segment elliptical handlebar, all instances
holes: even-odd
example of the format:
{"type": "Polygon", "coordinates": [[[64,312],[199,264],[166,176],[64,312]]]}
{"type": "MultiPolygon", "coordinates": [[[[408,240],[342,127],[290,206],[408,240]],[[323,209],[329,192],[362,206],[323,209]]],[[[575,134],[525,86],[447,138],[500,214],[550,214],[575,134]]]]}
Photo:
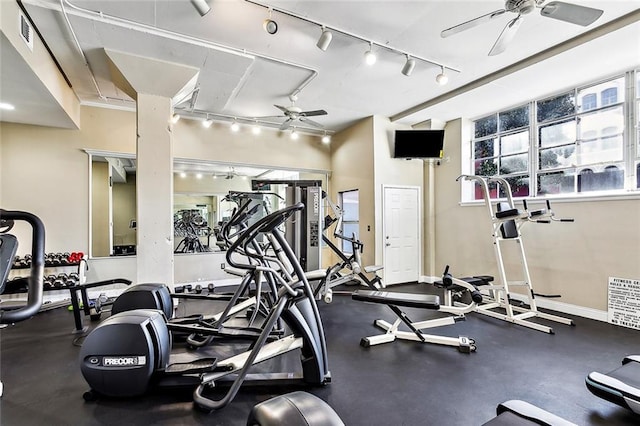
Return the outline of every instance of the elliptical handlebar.
{"type": "Polygon", "coordinates": [[[255,270],[257,265],[251,264],[241,264],[232,258],[232,254],[244,247],[261,233],[271,232],[287,220],[292,215],[296,212],[304,209],[304,203],[298,203],[274,212],[262,218],[256,222],[239,235],[237,239],[230,246],[227,251],[226,258],[228,263],[233,267],[242,269],[255,270]]]}
{"type": "Polygon", "coordinates": [[[31,255],[32,257],[26,305],[14,310],[0,310],[0,323],[4,324],[8,324],[25,320],[31,317],[37,313],[42,305],[43,297],[43,280],[45,260],[44,261],[45,247],[45,230],[44,225],[38,217],[30,213],[21,211],[9,211],[0,209],[0,218],[8,220],[20,220],[28,222],[32,228],[32,244],[31,255]]]}

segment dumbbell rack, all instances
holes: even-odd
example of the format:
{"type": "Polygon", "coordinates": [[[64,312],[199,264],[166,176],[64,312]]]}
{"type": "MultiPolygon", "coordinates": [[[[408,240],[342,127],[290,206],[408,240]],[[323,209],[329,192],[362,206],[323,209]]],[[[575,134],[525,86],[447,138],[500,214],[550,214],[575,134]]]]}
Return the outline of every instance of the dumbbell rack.
{"type": "Polygon", "coordinates": [[[559,219],[555,217],[548,200],[546,201],[547,209],[529,211],[524,200],[524,210],[515,209],[510,185],[506,179],[494,177],[486,177],[470,175],[460,175],[457,180],[469,180],[479,184],[482,190],[491,221],[493,244],[497,261],[500,281],[500,285],[487,285],[479,287],[480,291],[487,292],[484,303],[476,307],[476,312],[502,320],[550,334],[554,333],[553,328],[533,322],[530,319],[539,318],[567,325],[574,325],[573,320],[542,312],[538,310],[523,243],[520,228],[526,223],[531,222],[535,223],[566,222],[573,222],[573,219],[559,219]],[[519,249],[522,272],[522,281],[508,280],[502,254],[502,245],[505,241],[515,243],[519,249]],[[505,195],[507,202],[497,203],[495,212],[490,198],[489,183],[497,184],[499,194],[501,188],[505,195]],[[512,304],[512,295],[510,287],[524,287],[525,307],[512,304]]]}

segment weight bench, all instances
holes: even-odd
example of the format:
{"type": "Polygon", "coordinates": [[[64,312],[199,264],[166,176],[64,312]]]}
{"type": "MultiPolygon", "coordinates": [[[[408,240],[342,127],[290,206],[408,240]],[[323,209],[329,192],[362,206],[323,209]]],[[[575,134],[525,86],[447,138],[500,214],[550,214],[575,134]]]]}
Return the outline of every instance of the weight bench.
{"type": "Polygon", "coordinates": [[[511,400],[503,403],[499,404],[496,410],[497,416],[482,425],[485,426],[531,426],[535,425],[548,426],[578,426],[547,411],[521,400],[511,400]]]}
{"type": "Polygon", "coordinates": [[[443,281],[449,285],[457,285],[461,290],[470,291],[473,300],[469,303],[447,304],[441,306],[439,296],[435,295],[393,292],[388,291],[358,290],[352,294],[352,299],[371,303],[386,304],[398,317],[393,324],[381,319],[374,320],[374,326],[382,329],[386,333],[362,338],[360,344],[365,347],[391,342],[398,339],[458,347],[459,352],[470,353],[476,350],[475,341],[463,336],[457,338],[423,333],[421,330],[449,325],[465,320],[465,314],[474,310],[482,300],[482,296],[474,285],[448,275],[448,266],[444,274],[443,281]],[[399,307],[405,307],[430,310],[451,314],[450,316],[417,322],[413,322],[399,307]],[[402,331],[398,328],[404,323],[411,331],[402,331]]]}
{"type": "Polygon", "coordinates": [[[637,414],[640,414],[640,355],[631,355],[624,358],[620,367],[606,374],[595,372],[590,373],[586,379],[586,385],[590,392],[599,397],[613,403],[630,410],[637,414]]]}

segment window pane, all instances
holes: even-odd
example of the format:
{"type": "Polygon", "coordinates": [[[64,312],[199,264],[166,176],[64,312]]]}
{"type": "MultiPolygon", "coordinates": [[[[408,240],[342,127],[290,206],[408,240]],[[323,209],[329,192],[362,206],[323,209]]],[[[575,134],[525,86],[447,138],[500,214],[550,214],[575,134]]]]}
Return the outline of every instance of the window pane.
{"type": "Polygon", "coordinates": [[[482,118],[474,122],[474,137],[479,138],[493,134],[497,133],[497,117],[494,113],[493,115],[482,118]]]}
{"type": "Polygon", "coordinates": [[[515,153],[528,151],[529,141],[529,130],[522,132],[501,137],[500,140],[501,155],[505,155],[515,153]]]}
{"type": "Polygon", "coordinates": [[[576,123],[574,119],[541,127],[539,128],[539,147],[547,147],[568,144],[576,141],[576,123]]]}
{"type": "Polygon", "coordinates": [[[578,96],[579,112],[588,111],[595,108],[602,107],[624,101],[624,76],[616,79],[578,90],[578,96]]]}
{"type": "Polygon", "coordinates": [[[497,174],[498,167],[496,158],[490,158],[492,159],[476,160],[474,166],[474,174],[480,176],[493,176],[497,174]]]}
{"type": "MultiPolygon", "coordinates": [[[[343,235],[348,238],[352,238],[355,233],[355,238],[358,239],[359,228],[359,224],[357,223],[347,223],[343,222],[343,235]]],[[[352,245],[348,243],[344,245],[349,248],[350,250],[352,245]]]]}
{"type": "MultiPolygon", "coordinates": [[[[515,197],[524,197],[529,196],[529,183],[530,181],[529,176],[519,176],[515,177],[511,177],[505,178],[509,184],[511,188],[512,196],[515,197]]],[[[501,198],[507,195],[501,193],[501,198]]]]}
{"type": "Polygon", "coordinates": [[[545,169],[570,166],[576,163],[576,149],[575,145],[568,145],[566,146],[547,149],[541,149],[539,152],[539,168],[544,170],[545,169]]]}
{"type": "Polygon", "coordinates": [[[357,189],[353,191],[342,192],[341,195],[343,215],[343,221],[359,221],[359,194],[357,189]]]}
{"type": "Polygon", "coordinates": [[[622,106],[594,113],[583,115],[579,120],[579,135],[580,139],[594,139],[594,135],[603,136],[609,136],[617,134],[621,135],[624,128],[624,118],[622,106]],[[588,137],[583,137],[584,135],[588,137]]]}
{"type": "Polygon", "coordinates": [[[594,140],[581,142],[580,147],[580,154],[578,158],[578,164],[582,165],[606,162],[621,161],[623,160],[623,140],[622,135],[616,135],[618,136],[605,137],[594,140]]]}
{"type": "Polygon", "coordinates": [[[552,98],[537,102],[537,121],[542,122],[546,121],[571,115],[575,112],[575,101],[573,91],[565,94],[552,98]]]}
{"type": "Polygon", "coordinates": [[[489,139],[481,141],[474,143],[474,158],[477,159],[498,156],[497,148],[497,144],[494,143],[494,139],[489,139]]]}
{"type": "Polygon", "coordinates": [[[521,154],[517,155],[503,157],[501,159],[500,174],[509,174],[519,172],[523,172],[528,170],[528,154],[521,154]]]}
{"type": "Polygon", "coordinates": [[[538,175],[538,195],[550,194],[573,193],[574,191],[574,185],[575,173],[574,169],[569,171],[563,171],[551,173],[541,174],[538,175]]]}
{"type": "Polygon", "coordinates": [[[603,168],[604,170],[595,172],[589,168],[581,171],[578,176],[578,192],[598,191],[607,190],[622,189],[624,186],[624,170],[614,165],[603,168]]]}
{"type": "Polygon", "coordinates": [[[528,126],[529,122],[529,106],[525,104],[525,106],[508,111],[503,112],[499,113],[500,131],[505,131],[509,130],[523,127],[528,126]]]}
{"type": "MultiPolygon", "coordinates": [[[[484,198],[483,188],[479,183],[475,182],[474,183],[474,194],[475,200],[483,200],[484,198]]],[[[489,195],[490,199],[494,199],[497,198],[497,184],[494,182],[490,182],[492,183],[488,183],[489,195]]]]}

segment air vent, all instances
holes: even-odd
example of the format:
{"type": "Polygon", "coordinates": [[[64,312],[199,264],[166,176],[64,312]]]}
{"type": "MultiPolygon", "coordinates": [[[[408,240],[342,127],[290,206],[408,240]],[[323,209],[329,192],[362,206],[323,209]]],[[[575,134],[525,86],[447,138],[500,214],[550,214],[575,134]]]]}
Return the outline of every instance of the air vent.
{"type": "Polygon", "coordinates": [[[33,29],[31,25],[25,16],[21,13],[19,13],[19,30],[20,36],[29,48],[33,52],[33,29]]]}

